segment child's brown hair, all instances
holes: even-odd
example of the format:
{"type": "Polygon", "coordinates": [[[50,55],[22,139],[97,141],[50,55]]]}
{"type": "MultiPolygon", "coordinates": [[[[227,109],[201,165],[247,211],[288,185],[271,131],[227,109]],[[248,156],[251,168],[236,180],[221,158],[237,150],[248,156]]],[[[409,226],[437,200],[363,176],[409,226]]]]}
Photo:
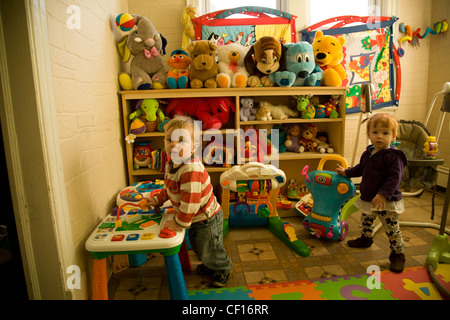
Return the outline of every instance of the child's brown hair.
{"type": "Polygon", "coordinates": [[[393,136],[395,137],[397,136],[398,122],[396,118],[392,115],[387,113],[377,113],[368,119],[367,124],[367,135],[369,135],[370,127],[375,126],[379,123],[384,127],[393,129],[392,130],[393,136]]]}

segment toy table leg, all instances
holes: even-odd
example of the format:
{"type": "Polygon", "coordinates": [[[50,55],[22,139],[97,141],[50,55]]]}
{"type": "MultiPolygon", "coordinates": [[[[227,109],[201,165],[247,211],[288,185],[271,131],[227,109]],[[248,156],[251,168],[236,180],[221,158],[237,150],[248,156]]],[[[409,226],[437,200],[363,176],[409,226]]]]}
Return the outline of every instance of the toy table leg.
{"type": "Polygon", "coordinates": [[[169,287],[170,296],[172,300],[188,300],[187,290],[182,270],[180,261],[176,252],[175,254],[171,255],[164,255],[167,276],[169,287]]]}
{"type": "Polygon", "coordinates": [[[107,275],[107,267],[106,258],[101,259],[93,259],[93,300],[108,300],[108,296],[107,275]]]}

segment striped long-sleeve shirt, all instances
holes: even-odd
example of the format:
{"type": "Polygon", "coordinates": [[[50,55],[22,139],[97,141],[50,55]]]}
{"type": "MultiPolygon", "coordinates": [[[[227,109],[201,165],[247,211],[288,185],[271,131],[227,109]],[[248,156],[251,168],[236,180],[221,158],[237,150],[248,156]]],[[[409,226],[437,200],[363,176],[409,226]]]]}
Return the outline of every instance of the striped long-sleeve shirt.
{"type": "Polygon", "coordinates": [[[165,201],[169,200],[174,208],[177,212],[176,223],[185,228],[189,228],[191,224],[197,222],[205,220],[215,215],[221,208],[213,192],[213,187],[210,180],[210,177],[202,163],[196,159],[192,159],[178,168],[173,169],[171,164],[166,165],[165,181],[165,185],[161,192],[155,196],[159,206],[163,205],[165,201]]]}

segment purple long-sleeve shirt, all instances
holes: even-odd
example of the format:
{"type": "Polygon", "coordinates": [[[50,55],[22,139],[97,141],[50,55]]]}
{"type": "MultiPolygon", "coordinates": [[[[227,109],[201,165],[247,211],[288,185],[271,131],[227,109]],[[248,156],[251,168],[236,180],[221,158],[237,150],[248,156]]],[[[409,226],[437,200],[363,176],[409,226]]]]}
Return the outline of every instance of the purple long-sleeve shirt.
{"type": "Polygon", "coordinates": [[[386,201],[397,201],[403,198],[398,186],[402,180],[403,170],[407,163],[406,155],[400,150],[393,147],[379,151],[372,155],[374,146],[370,144],[361,156],[360,163],[352,168],[345,170],[346,176],[350,178],[363,176],[360,184],[361,200],[366,201],[371,201],[379,193],[386,197],[386,201]]]}

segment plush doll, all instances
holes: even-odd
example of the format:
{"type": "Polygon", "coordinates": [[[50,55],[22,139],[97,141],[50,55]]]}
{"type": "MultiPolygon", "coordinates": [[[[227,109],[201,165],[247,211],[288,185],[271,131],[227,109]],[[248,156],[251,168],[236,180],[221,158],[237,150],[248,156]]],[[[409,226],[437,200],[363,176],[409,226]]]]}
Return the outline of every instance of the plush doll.
{"type": "Polygon", "coordinates": [[[302,41],[297,43],[289,43],[285,45],[286,49],[286,70],[274,73],[269,76],[270,80],[274,82],[279,86],[283,87],[298,86],[316,86],[322,78],[323,72],[314,60],[314,55],[312,46],[307,41],[302,41]]]}
{"type": "Polygon", "coordinates": [[[337,107],[339,103],[339,96],[331,96],[329,100],[329,101],[324,104],[325,108],[325,117],[330,118],[337,118],[339,115],[337,109],[337,107]]]}
{"type": "Polygon", "coordinates": [[[285,126],[286,134],[285,146],[287,151],[291,151],[295,152],[302,153],[304,150],[303,146],[300,144],[300,140],[301,128],[300,124],[289,124],[285,126]]]}
{"type": "Polygon", "coordinates": [[[297,99],[297,108],[301,115],[301,118],[306,119],[311,119],[315,118],[316,110],[314,106],[309,100],[313,97],[310,95],[299,95],[297,99]]]}
{"type": "Polygon", "coordinates": [[[190,52],[192,59],[190,70],[189,78],[192,88],[217,88],[217,84],[216,77],[218,73],[218,66],[216,62],[217,47],[218,46],[211,41],[205,40],[199,40],[189,44],[186,51],[190,52]]]}
{"type": "Polygon", "coordinates": [[[249,75],[246,69],[244,64],[244,60],[245,56],[249,49],[249,48],[242,45],[238,43],[230,43],[225,45],[221,46],[217,49],[218,59],[218,69],[217,81],[218,87],[222,88],[237,87],[246,87],[247,83],[248,75],[249,75]]]}
{"type": "Polygon", "coordinates": [[[137,104],[136,105],[136,111],[132,112],[129,117],[130,120],[132,120],[139,117],[144,114],[145,114],[145,119],[148,121],[155,121],[159,118],[160,120],[164,120],[165,116],[163,112],[160,108],[159,105],[159,101],[156,99],[150,98],[152,99],[145,99],[139,100],[137,104]]]}
{"type": "Polygon", "coordinates": [[[334,150],[331,144],[328,143],[328,136],[327,132],[318,132],[316,136],[316,144],[317,142],[316,150],[320,152],[321,153],[332,153],[335,151],[334,150]]]}
{"type": "Polygon", "coordinates": [[[271,113],[271,109],[270,105],[266,104],[260,104],[257,111],[256,115],[256,119],[260,121],[263,121],[272,120],[271,113]]]}
{"type": "Polygon", "coordinates": [[[280,124],[275,124],[268,137],[269,138],[267,139],[271,141],[271,145],[278,149],[278,153],[282,153],[286,151],[286,147],[285,143],[287,134],[286,133],[284,126],[280,124]],[[279,130],[278,131],[278,140],[274,142],[275,135],[273,134],[275,129],[279,130]]]}
{"type": "Polygon", "coordinates": [[[129,89],[127,83],[131,83],[132,89],[144,90],[153,88],[158,89],[165,88],[166,84],[166,71],[160,55],[166,55],[165,49],[167,42],[166,38],[156,30],[152,23],[147,18],[137,15],[132,15],[135,21],[135,28],[127,35],[121,38],[117,44],[117,48],[123,62],[127,62],[131,57],[130,73],[123,72],[119,74],[119,82],[124,89],[129,89]]]}
{"type": "Polygon", "coordinates": [[[195,35],[194,26],[192,20],[192,19],[196,18],[197,13],[197,9],[195,7],[191,6],[187,6],[183,11],[182,13],[181,20],[183,28],[184,28],[182,36],[182,49],[185,50],[191,41],[195,39],[195,35]]]}
{"type": "Polygon", "coordinates": [[[241,98],[240,105],[240,120],[243,121],[252,121],[256,119],[256,109],[254,108],[255,102],[254,104],[254,99],[250,97],[245,97],[247,98],[241,98]]]}
{"type": "Polygon", "coordinates": [[[187,87],[189,76],[189,71],[188,69],[191,62],[192,61],[186,52],[178,49],[172,52],[168,61],[167,64],[173,68],[167,72],[167,84],[169,88],[174,89],[180,88],[181,89],[187,87]]]}
{"type": "Polygon", "coordinates": [[[254,45],[250,48],[245,57],[245,67],[250,75],[247,82],[247,86],[252,87],[260,87],[258,86],[270,87],[276,84],[270,80],[268,76],[277,71],[285,69],[286,62],[285,57],[285,48],[276,38],[269,36],[265,36],[258,39],[254,45]]]}
{"type": "Polygon", "coordinates": [[[307,124],[302,126],[299,143],[301,144],[300,152],[307,151],[314,151],[317,146],[316,139],[317,131],[317,127],[311,124],[307,124]]]}
{"type": "Polygon", "coordinates": [[[298,116],[298,112],[290,109],[288,106],[284,105],[273,105],[270,103],[266,101],[261,101],[259,105],[261,106],[265,105],[270,107],[271,116],[273,120],[284,120],[289,118],[290,117],[296,117],[298,116]]]}
{"type": "Polygon", "coordinates": [[[228,122],[230,111],[236,112],[236,108],[231,97],[210,97],[206,98],[200,97],[202,98],[174,98],[170,100],[164,112],[172,117],[176,115],[186,115],[195,117],[202,122],[202,130],[215,129],[220,129],[224,124],[228,122]]]}
{"type": "Polygon", "coordinates": [[[344,56],[343,53],[343,46],[345,43],[345,38],[341,36],[337,37],[329,36],[324,36],[322,31],[320,30],[316,32],[312,45],[314,53],[315,62],[321,67],[324,72],[322,82],[326,86],[334,86],[338,87],[342,85],[342,81],[347,77],[345,68],[341,64],[344,56]]]}

